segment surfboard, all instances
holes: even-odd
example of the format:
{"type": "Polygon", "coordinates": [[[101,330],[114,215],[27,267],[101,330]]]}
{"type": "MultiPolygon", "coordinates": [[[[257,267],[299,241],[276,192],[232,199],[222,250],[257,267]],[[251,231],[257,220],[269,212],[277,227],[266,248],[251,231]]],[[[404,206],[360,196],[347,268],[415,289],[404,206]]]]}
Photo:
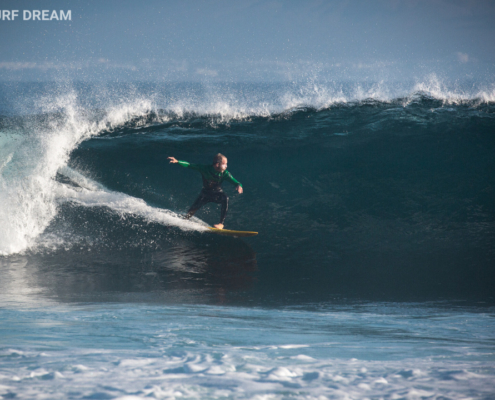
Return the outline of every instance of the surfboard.
{"type": "Polygon", "coordinates": [[[247,237],[254,236],[258,234],[258,232],[246,231],[240,231],[232,230],[220,229],[209,227],[209,228],[213,234],[214,233],[227,236],[240,237],[247,237]]]}

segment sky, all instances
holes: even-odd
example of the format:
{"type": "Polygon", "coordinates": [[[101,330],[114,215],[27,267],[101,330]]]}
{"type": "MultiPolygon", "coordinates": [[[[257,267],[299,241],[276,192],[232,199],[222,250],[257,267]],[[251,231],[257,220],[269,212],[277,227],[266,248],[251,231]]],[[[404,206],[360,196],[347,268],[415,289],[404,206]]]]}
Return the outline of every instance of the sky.
{"type": "Polygon", "coordinates": [[[213,0],[209,1],[121,0],[93,0],[71,1],[45,0],[0,0],[1,16],[5,17],[4,10],[19,10],[19,16],[14,20],[0,19],[0,81],[28,80],[41,81],[58,79],[140,81],[286,81],[309,78],[391,80],[434,73],[454,78],[493,78],[495,70],[495,1],[471,0],[321,0],[295,1],[213,0]],[[71,11],[71,21],[43,21],[23,20],[23,10],[71,11]]]}

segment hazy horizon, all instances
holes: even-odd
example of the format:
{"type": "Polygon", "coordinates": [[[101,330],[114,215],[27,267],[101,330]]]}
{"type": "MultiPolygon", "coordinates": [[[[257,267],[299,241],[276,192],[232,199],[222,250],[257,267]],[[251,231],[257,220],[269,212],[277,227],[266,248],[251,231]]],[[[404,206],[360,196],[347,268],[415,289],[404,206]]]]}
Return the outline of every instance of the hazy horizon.
{"type": "Polygon", "coordinates": [[[0,81],[44,81],[64,79],[86,81],[200,81],[217,82],[319,80],[359,80],[366,81],[418,79],[433,74],[450,79],[491,79],[495,70],[495,53],[493,41],[486,39],[495,36],[495,3],[489,1],[465,2],[443,0],[406,2],[391,0],[376,1],[242,1],[185,1],[180,3],[153,1],[139,4],[133,1],[89,1],[69,2],[54,0],[41,2],[8,0],[2,2],[2,10],[41,10],[71,10],[71,21],[25,21],[20,17],[13,21],[0,20],[0,81]]]}

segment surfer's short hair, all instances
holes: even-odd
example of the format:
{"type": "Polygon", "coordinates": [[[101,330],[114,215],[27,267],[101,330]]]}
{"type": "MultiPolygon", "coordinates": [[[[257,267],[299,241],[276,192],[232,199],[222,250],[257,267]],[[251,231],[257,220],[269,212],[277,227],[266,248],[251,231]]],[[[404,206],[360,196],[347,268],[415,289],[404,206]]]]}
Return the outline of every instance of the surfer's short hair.
{"type": "Polygon", "coordinates": [[[227,161],[227,157],[220,153],[218,153],[218,154],[214,156],[213,160],[213,164],[221,163],[223,159],[226,159],[227,161]]]}

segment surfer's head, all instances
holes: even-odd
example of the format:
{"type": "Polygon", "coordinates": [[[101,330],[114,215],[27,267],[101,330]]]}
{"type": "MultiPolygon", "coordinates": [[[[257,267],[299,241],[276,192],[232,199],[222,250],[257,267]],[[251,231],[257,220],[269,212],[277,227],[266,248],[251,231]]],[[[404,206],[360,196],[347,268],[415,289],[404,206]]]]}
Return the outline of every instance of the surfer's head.
{"type": "Polygon", "coordinates": [[[227,168],[227,158],[223,155],[220,153],[219,153],[214,157],[213,161],[213,165],[214,169],[218,172],[224,172],[227,168]]]}

